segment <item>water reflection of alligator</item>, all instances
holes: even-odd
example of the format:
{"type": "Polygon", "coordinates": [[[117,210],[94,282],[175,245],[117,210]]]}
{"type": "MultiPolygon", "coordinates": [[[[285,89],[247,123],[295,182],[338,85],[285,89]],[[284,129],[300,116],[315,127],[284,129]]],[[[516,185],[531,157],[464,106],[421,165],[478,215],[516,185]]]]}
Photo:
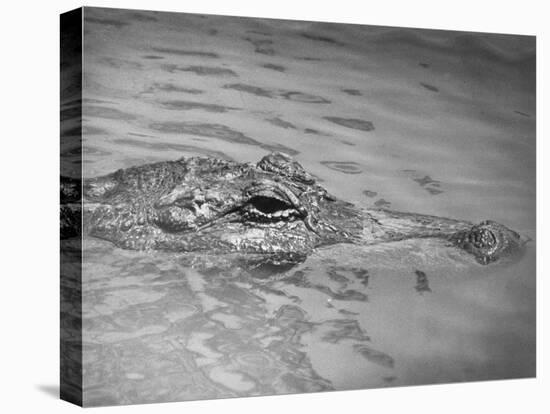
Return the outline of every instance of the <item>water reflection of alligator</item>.
{"type": "Polygon", "coordinates": [[[124,169],[101,177],[80,181],[68,178],[61,179],[61,237],[66,238],[80,234],[80,199],[83,207],[82,222],[84,233],[109,241],[122,248],[140,250],[160,250],[184,252],[239,253],[275,258],[288,262],[304,257],[317,247],[339,243],[350,243],[368,245],[417,238],[438,238],[473,255],[480,264],[487,264],[516,251],[522,243],[518,234],[498,223],[486,221],[476,225],[469,222],[419,214],[398,212],[382,209],[364,210],[332,196],[294,160],[282,153],[271,153],[254,165],[204,157],[185,158],[124,169]]]}

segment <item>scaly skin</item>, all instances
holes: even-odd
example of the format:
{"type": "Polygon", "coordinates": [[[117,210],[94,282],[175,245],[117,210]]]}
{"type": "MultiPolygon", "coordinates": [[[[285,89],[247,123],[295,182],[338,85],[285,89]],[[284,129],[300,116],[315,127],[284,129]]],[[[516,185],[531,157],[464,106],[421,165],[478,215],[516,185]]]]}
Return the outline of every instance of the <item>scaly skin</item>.
{"type": "Polygon", "coordinates": [[[294,160],[282,153],[273,153],[266,156],[257,164],[243,164],[211,158],[197,157],[144,165],[121,170],[101,177],[80,181],[63,178],[61,184],[61,237],[72,237],[79,234],[80,220],[79,207],[82,200],[83,233],[107,240],[122,248],[140,250],[161,250],[181,252],[205,252],[213,254],[236,253],[283,257],[304,257],[317,247],[339,243],[351,243],[367,245],[416,238],[438,238],[473,255],[479,263],[486,264],[517,251],[523,243],[518,234],[495,222],[486,221],[476,225],[469,222],[431,216],[385,210],[363,210],[330,195],[294,160]]]}

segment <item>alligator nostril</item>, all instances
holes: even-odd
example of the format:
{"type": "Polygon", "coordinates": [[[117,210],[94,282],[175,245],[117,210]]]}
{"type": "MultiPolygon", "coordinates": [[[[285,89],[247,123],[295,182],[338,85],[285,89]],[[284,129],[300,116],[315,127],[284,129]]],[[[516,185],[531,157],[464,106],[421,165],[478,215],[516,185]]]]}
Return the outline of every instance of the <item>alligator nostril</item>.
{"type": "Polygon", "coordinates": [[[490,230],[486,229],[480,229],[472,233],[470,241],[477,248],[485,248],[494,246],[496,242],[496,238],[494,234],[490,230]]]}

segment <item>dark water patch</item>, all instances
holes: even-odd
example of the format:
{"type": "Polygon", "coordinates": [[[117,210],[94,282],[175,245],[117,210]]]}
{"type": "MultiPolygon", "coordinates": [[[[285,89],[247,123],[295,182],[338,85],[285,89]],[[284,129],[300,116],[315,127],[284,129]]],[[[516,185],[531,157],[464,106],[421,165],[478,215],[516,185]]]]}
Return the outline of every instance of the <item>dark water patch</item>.
{"type": "Polygon", "coordinates": [[[307,283],[306,271],[310,271],[312,269],[308,268],[303,269],[305,270],[300,270],[296,271],[289,277],[285,278],[285,282],[292,284],[299,287],[307,287],[307,283]]]}
{"type": "Polygon", "coordinates": [[[163,69],[171,73],[178,71],[183,72],[190,72],[194,73],[199,76],[227,76],[238,77],[237,73],[230,69],[220,67],[204,66],[193,65],[191,66],[164,65],[163,65],[162,66],[163,69]]]}
{"type": "Polygon", "coordinates": [[[343,92],[349,95],[354,96],[362,96],[361,92],[359,90],[355,89],[341,89],[343,92]]]}
{"type": "Polygon", "coordinates": [[[296,129],[298,128],[291,123],[286,121],[278,117],[274,117],[276,118],[266,119],[266,121],[267,121],[273,125],[286,129],[296,129]]]}
{"type": "Polygon", "coordinates": [[[88,116],[107,119],[126,120],[133,120],[137,118],[135,116],[126,112],[113,108],[101,106],[94,106],[90,105],[84,107],[83,115],[88,116]]]}
{"type": "Polygon", "coordinates": [[[167,122],[165,123],[153,123],[149,125],[151,129],[166,133],[187,134],[221,139],[229,142],[254,145],[258,142],[239,131],[234,130],[224,125],[211,123],[187,122],[167,122]]]}
{"type": "Polygon", "coordinates": [[[333,280],[337,276],[337,281],[340,285],[338,290],[334,290],[327,286],[319,283],[312,283],[307,276],[307,274],[311,269],[307,268],[303,270],[296,271],[292,276],[285,278],[285,282],[294,285],[298,287],[315,289],[325,294],[334,300],[367,302],[368,297],[363,293],[353,289],[347,289],[349,279],[342,275],[342,269],[346,270],[350,270],[343,267],[338,267],[336,273],[333,272],[330,276],[333,280]]]}
{"type": "Polygon", "coordinates": [[[425,187],[426,191],[432,195],[437,195],[442,193],[445,191],[435,188],[425,187]]]}
{"type": "Polygon", "coordinates": [[[428,177],[427,175],[422,178],[416,178],[412,180],[418,183],[422,186],[430,185],[439,186],[439,181],[433,180],[429,175],[428,177]]]}
{"type": "Polygon", "coordinates": [[[417,182],[417,183],[432,195],[436,195],[444,192],[444,191],[440,189],[441,182],[433,179],[430,176],[426,175],[426,176],[419,178],[413,178],[413,181],[417,182]]]}
{"type": "MultiPolygon", "coordinates": [[[[334,389],[333,385],[328,381],[317,374],[309,365],[308,368],[312,373],[307,376],[303,376],[290,372],[281,375],[280,380],[284,385],[285,389],[292,390],[292,393],[305,393],[329,391],[335,390],[334,389]]],[[[293,366],[299,366],[298,364],[311,364],[306,354],[302,352],[292,351],[298,356],[293,360],[286,360],[289,355],[294,355],[288,350],[285,349],[281,351],[277,351],[282,355],[284,361],[293,366]]]]}
{"type": "Polygon", "coordinates": [[[327,271],[327,275],[329,279],[340,284],[340,285],[344,287],[348,285],[349,281],[345,274],[339,272],[340,269],[336,268],[332,267],[334,268],[329,268],[327,271]]]}
{"type": "Polygon", "coordinates": [[[312,134],[320,136],[331,136],[328,133],[320,131],[316,129],[310,128],[306,128],[305,130],[304,128],[304,133],[308,134],[312,134]]]}
{"type": "Polygon", "coordinates": [[[295,59],[299,60],[308,61],[313,61],[317,62],[322,61],[322,59],[317,57],[313,57],[303,56],[301,57],[296,57],[295,59]]]}
{"type": "Polygon", "coordinates": [[[271,98],[280,98],[292,101],[317,104],[327,104],[331,102],[326,99],[318,96],[296,91],[292,91],[277,89],[269,89],[251,85],[239,83],[234,84],[227,84],[222,87],[225,89],[230,89],[251,94],[262,97],[271,98]]]}
{"type": "Polygon", "coordinates": [[[255,95],[268,98],[281,98],[297,102],[319,104],[328,104],[330,101],[322,97],[297,91],[291,91],[279,89],[268,89],[246,84],[239,83],[235,84],[228,84],[224,85],[224,89],[230,89],[255,95]]]}
{"type": "Polygon", "coordinates": [[[198,102],[181,100],[174,100],[170,101],[166,101],[160,102],[161,106],[167,109],[184,111],[191,110],[202,110],[207,112],[218,113],[224,113],[233,110],[239,110],[239,108],[225,106],[221,105],[213,104],[207,104],[198,102]]]}
{"type": "Polygon", "coordinates": [[[515,110],[514,113],[518,114],[525,117],[530,117],[530,115],[526,113],[519,111],[515,110]]]}
{"type": "Polygon", "coordinates": [[[273,40],[269,39],[256,39],[248,37],[247,37],[243,39],[253,44],[255,53],[271,56],[275,55],[275,51],[272,46],[273,44],[273,40]]]}
{"type": "Polygon", "coordinates": [[[363,286],[367,287],[369,282],[369,274],[368,270],[361,268],[357,267],[343,266],[332,266],[327,269],[327,276],[332,280],[341,284],[345,288],[350,281],[354,280],[358,280],[363,286]]]}
{"type": "Polygon", "coordinates": [[[356,279],[360,281],[360,282],[363,286],[368,287],[370,276],[369,271],[365,269],[359,268],[356,268],[352,269],[354,275],[356,279]]]}
{"type": "Polygon", "coordinates": [[[220,30],[214,29],[209,29],[207,32],[207,34],[211,36],[215,36],[218,35],[219,31],[220,30]]]}
{"type": "Polygon", "coordinates": [[[283,66],[275,64],[268,63],[266,64],[262,64],[261,66],[267,69],[273,70],[279,72],[285,72],[286,70],[287,69],[283,66]]]}
{"type": "Polygon", "coordinates": [[[120,138],[113,140],[113,142],[121,145],[150,150],[163,151],[185,152],[208,156],[232,161],[232,158],[222,152],[191,145],[174,143],[160,142],[147,142],[139,140],[120,138]]]}
{"type": "Polygon", "coordinates": [[[338,125],[357,130],[366,131],[373,131],[375,128],[372,122],[359,119],[349,118],[345,118],[329,116],[326,116],[322,118],[338,125]]]}
{"type": "Polygon", "coordinates": [[[294,91],[288,91],[284,92],[280,91],[280,96],[286,99],[291,101],[307,103],[324,104],[329,104],[332,102],[322,97],[305,93],[294,91]]]}
{"type": "Polygon", "coordinates": [[[363,172],[357,163],[348,161],[321,161],[321,164],[335,171],[341,172],[347,174],[359,174],[363,172]]]}
{"type": "Polygon", "coordinates": [[[331,320],[324,323],[323,325],[331,325],[333,329],[322,337],[322,341],[334,344],[336,344],[344,340],[351,340],[363,342],[371,340],[366,333],[360,326],[358,321],[354,319],[339,319],[337,320],[331,320]]]}
{"type": "Polygon", "coordinates": [[[389,208],[391,205],[391,203],[382,198],[382,199],[377,200],[374,204],[376,207],[381,208],[389,208]]]}
{"type": "Polygon", "coordinates": [[[99,18],[89,17],[85,17],[84,19],[85,23],[99,24],[100,25],[115,27],[119,29],[130,24],[128,23],[120,20],[110,19],[99,18]]]}
{"type": "Polygon", "coordinates": [[[171,55],[182,56],[189,56],[196,57],[211,58],[216,59],[220,57],[217,53],[185,49],[172,48],[160,47],[152,47],[151,50],[158,53],[162,53],[171,55]]]}
{"type": "Polygon", "coordinates": [[[358,312],[354,312],[344,309],[337,310],[340,314],[354,316],[359,315],[359,313],[358,312]]]}
{"type": "Polygon", "coordinates": [[[325,294],[334,300],[347,301],[353,301],[366,302],[369,298],[363,293],[353,289],[349,289],[336,291],[333,290],[327,286],[319,284],[314,284],[309,286],[325,294]]]}
{"type": "Polygon", "coordinates": [[[308,33],[302,33],[301,35],[302,37],[307,39],[321,42],[336,45],[342,45],[342,43],[332,38],[320,35],[316,35],[308,33]]]}
{"type": "Polygon", "coordinates": [[[432,85],[426,83],[420,82],[420,85],[426,89],[431,91],[434,92],[439,92],[439,89],[436,87],[432,85]]]}
{"type": "Polygon", "coordinates": [[[338,267],[334,266],[336,267],[330,267],[327,271],[327,276],[332,280],[339,283],[340,284],[346,286],[349,282],[350,280],[345,274],[348,269],[345,267],[338,267]]]}
{"type": "Polygon", "coordinates": [[[182,87],[171,83],[155,83],[153,86],[155,89],[166,92],[174,92],[191,94],[195,95],[204,93],[204,91],[199,89],[182,87]]]}
{"type": "Polygon", "coordinates": [[[232,143],[258,146],[269,151],[280,151],[288,153],[290,155],[295,155],[299,153],[295,150],[280,144],[270,144],[258,142],[239,131],[234,130],[225,125],[210,123],[186,122],[167,122],[165,123],[153,123],[148,126],[154,130],[165,133],[184,134],[200,136],[218,139],[232,143]]]}
{"type": "Polygon", "coordinates": [[[138,70],[142,69],[143,65],[141,63],[123,59],[112,57],[103,57],[98,59],[98,62],[106,66],[111,67],[116,69],[133,70],[138,70]]]}
{"type": "Polygon", "coordinates": [[[430,64],[423,62],[419,62],[419,66],[423,67],[424,68],[429,68],[430,66],[430,64]]]}
{"type": "Polygon", "coordinates": [[[142,56],[142,58],[150,60],[155,60],[166,59],[163,56],[153,55],[146,55],[142,56]]]}
{"type": "Polygon", "coordinates": [[[429,282],[427,276],[425,272],[419,270],[415,270],[416,280],[415,290],[419,293],[422,294],[425,292],[430,292],[432,291],[430,287],[429,286],[429,282]]]}
{"type": "Polygon", "coordinates": [[[224,89],[230,89],[251,94],[258,96],[270,98],[274,98],[274,91],[255,86],[244,84],[239,83],[237,84],[228,84],[223,86],[224,89]]]}
{"type": "Polygon", "coordinates": [[[363,344],[355,344],[353,347],[355,352],[359,353],[362,356],[369,361],[381,366],[388,368],[394,368],[394,359],[389,355],[371,348],[363,344]]]}
{"type": "Polygon", "coordinates": [[[372,198],[376,196],[377,196],[378,193],[374,191],[366,190],[364,190],[363,193],[366,197],[372,198]]]}
{"type": "Polygon", "coordinates": [[[136,133],[128,132],[127,135],[135,136],[139,137],[150,138],[154,138],[153,136],[139,133],[136,133]]]}

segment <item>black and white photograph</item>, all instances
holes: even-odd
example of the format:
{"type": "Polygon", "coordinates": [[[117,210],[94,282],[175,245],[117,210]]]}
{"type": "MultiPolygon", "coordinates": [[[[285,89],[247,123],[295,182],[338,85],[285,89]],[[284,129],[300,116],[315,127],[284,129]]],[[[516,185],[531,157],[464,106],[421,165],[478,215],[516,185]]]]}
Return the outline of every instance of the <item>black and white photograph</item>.
{"type": "Polygon", "coordinates": [[[495,0],[356,2],[221,0],[113,0],[37,2],[6,2],[2,26],[3,133],[2,148],[2,297],[0,301],[1,413],[74,413],[86,408],[95,412],[223,414],[339,413],[506,414],[546,412],[550,359],[545,358],[549,339],[548,185],[547,96],[550,40],[544,2],[495,0]]]}
{"type": "Polygon", "coordinates": [[[536,39],[530,36],[86,7],[61,15],[61,398],[86,406],[120,405],[535,377],[536,362],[535,273],[536,39]]]}

